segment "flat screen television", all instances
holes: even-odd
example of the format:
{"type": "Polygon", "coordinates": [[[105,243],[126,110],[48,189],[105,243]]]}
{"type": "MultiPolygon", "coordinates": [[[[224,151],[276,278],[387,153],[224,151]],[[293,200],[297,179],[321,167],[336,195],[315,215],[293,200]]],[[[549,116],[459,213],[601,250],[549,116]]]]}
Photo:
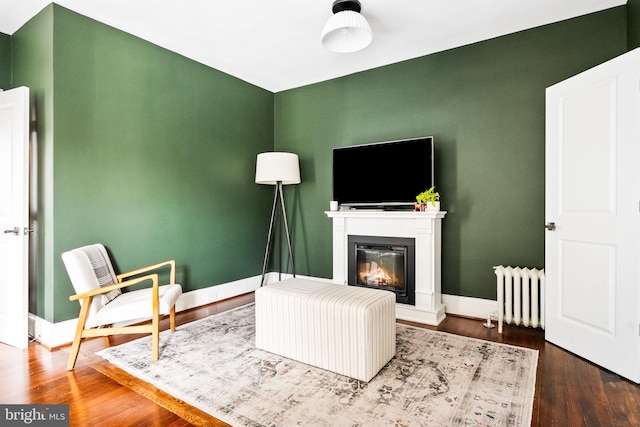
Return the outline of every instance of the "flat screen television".
{"type": "Polygon", "coordinates": [[[333,148],[333,199],[343,207],[380,208],[408,208],[414,205],[416,195],[435,185],[435,150],[433,136],[333,148]]]}

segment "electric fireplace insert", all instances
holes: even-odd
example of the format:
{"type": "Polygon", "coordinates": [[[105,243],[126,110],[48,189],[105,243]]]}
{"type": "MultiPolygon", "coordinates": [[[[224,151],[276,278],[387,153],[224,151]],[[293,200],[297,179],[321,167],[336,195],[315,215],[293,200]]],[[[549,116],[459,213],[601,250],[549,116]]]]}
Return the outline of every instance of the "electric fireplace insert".
{"type": "Polygon", "coordinates": [[[406,304],[415,305],[415,239],[407,238],[348,235],[348,285],[393,291],[396,295],[396,302],[406,304]]]}

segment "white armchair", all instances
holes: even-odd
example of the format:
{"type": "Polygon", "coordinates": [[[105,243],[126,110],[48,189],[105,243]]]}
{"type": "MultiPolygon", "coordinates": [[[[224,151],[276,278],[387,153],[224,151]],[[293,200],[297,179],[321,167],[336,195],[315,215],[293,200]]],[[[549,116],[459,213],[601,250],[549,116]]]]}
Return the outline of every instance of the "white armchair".
{"type": "Polygon", "coordinates": [[[160,316],[170,314],[170,330],[175,331],[175,304],[182,293],[181,285],[175,283],[175,259],[116,275],[105,247],[99,243],[71,250],[62,254],[62,258],[76,294],[71,296],[70,300],[79,300],[81,308],[75,335],[67,367],[68,372],[74,369],[82,338],[121,334],[152,333],[152,360],[159,360],[159,326],[160,316]],[[160,286],[158,272],[148,273],[169,266],[169,284],[160,286]],[[152,287],[122,293],[121,288],[139,284],[146,281],[151,281],[152,287]],[[151,324],[139,324],[147,319],[151,319],[151,324]]]}

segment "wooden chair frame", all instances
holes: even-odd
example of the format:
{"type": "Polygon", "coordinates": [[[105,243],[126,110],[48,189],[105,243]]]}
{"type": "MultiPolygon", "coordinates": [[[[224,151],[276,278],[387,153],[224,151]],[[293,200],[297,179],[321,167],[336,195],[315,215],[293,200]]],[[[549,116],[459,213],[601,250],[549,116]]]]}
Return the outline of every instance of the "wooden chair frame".
{"type": "MultiPolygon", "coordinates": [[[[123,281],[123,279],[135,276],[165,267],[170,265],[170,276],[169,284],[175,284],[176,274],[176,265],[175,260],[170,260],[116,275],[118,283],[83,293],[72,295],[68,300],[82,300],[81,308],[74,338],[67,366],[67,371],[73,370],[78,356],[82,338],[123,334],[152,333],[152,360],[156,361],[159,357],[159,325],[160,321],[159,308],[159,273],[150,274],[123,281]],[[151,324],[142,324],[120,327],[105,327],[101,326],[85,329],[89,311],[93,298],[114,290],[136,285],[149,280],[152,282],[152,313],[151,324]]],[[[170,330],[175,332],[175,304],[170,311],[170,330]]]]}

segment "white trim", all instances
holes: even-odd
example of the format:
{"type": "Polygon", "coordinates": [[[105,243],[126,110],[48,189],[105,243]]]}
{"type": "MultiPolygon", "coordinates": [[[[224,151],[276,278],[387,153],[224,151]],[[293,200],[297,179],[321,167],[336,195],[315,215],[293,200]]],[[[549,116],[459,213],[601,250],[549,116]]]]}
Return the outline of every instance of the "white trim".
{"type": "Polygon", "coordinates": [[[77,323],[77,318],[57,323],[51,323],[29,312],[29,323],[28,327],[29,331],[29,335],[50,349],[69,343],[73,340],[77,323]]]}
{"type": "MultiPolygon", "coordinates": [[[[260,287],[260,275],[239,280],[183,293],[176,303],[176,311],[182,311],[230,298],[251,292],[260,287]]],[[[75,334],[75,330],[77,323],[77,318],[67,320],[62,322],[52,323],[29,313],[29,335],[50,349],[71,343],[75,334]]],[[[277,273],[268,273],[266,283],[277,281],[277,273]]]]}
{"type": "Polygon", "coordinates": [[[239,280],[183,293],[176,303],[176,311],[178,312],[212,303],[254,291],[260,286],[260,276],[251,277],[239,280]]]}
{"type": "MultiPolygon", "coordinates": [[[[176,303],[176,311],[183,311],[251,292],[260,287],[260,275],[196,290],[184,293],[176,303]]],[[[73,339],[77,322],[77,318],[55,323],[50,322],[30,313],[29,318],[29,335],[47,347],[54,348],[71,343],[73,339]]],[[[497,311],[497,301],[484,299],[442,294],[442,298],[446,313],[481,319],[485,319],[487,315],[497,311]]],[[[278,273],[271,272],[266,275],[266,284],[278,282],[278,273]]],[[[334,282],[330,279],[297,275],[298,278],[328,282],[334,282]]],[[[292,278],[292,274],[282,274],[282,279],[292,278]]]]}
{"type": "Polygon", "coordinates": [[[497,301],[485,299],[452,295],[443,294],[442,297],[446,313],[481,319],[486,319],[489,314],[497,312],[497,301]]]}
{"type": "MultiPolygon", "coordinates": [[[[444,313],[457,315],[471,318],[486,319],[488,314],[497,313],[497,301],[495,300],[477,298],[454,295],[442,294],[442,298],[444,306],[444,313]]],[[[412,317],[412,313],[416,314],[416,307],[400,304],[397,307],[397,312],[401,311],[402,315],[397,317],[406,320],[429,324],[433,323],[438,324],[445,318],[439,311],[432,320],[419,315],[412,317]]],[[[310,280],[315,280],[344,285],[344,284],[330,279],[297,275],[298,278],[302,278],[310,280]]],[[[266,284],[278,281],[277,273],[268,273],[266,284]]],[[[282,280],[293,277],[289,274],[282,274],[282,280]]]]}
{"type": "MultiPolygon", "coordinates": [[[[187,292],[180,297],[176,304],[176,310],[177,312],[209,304],[226,299],[252,292],[259,288],[261,276],[255,276],[248,278],[242,279],[235,281],[187,292]]],[[[278,281],[278,273],[271,272],[266,274],[265,284],[274,283],[278,281]]],[[[328,279],[316,278],[297,275],[298,278],[303,278],[311,280],[328,281],[328,279]]],[[[290,274],[281,273],[282,280],[294,277],[290,274]]]]}

